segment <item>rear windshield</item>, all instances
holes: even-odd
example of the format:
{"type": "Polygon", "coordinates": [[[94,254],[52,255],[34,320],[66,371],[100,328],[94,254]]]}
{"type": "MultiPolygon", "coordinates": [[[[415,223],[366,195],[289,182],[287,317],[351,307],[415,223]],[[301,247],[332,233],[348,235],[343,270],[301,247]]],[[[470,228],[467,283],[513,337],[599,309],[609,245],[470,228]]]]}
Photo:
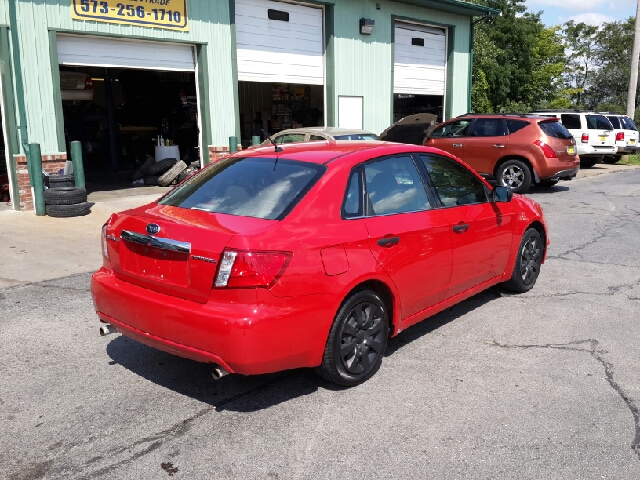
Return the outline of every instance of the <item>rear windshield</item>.
{"type": "Polygon", "coordinates": [[[622,117],[622,121],[625,129],[634,130],[638,131],[637,130],[637,128],[633,121],[630,118],[626,117],[622,117]]]}
{"type": "Polygon", "coordinates": [[[625,127],[621,126],[621,123],[618,117],[612,116],[607,116],[607,118],[611,123],[613,125],[614,129],[621,129],[625,127]]]}
{"type": "Polygon", "coordinates": [[[346,135],[335,135],[334,138],[336,140],[377,140],[377,136],[374,134],[348,134],[346,135]]]}
{"type": "Polygon", "coordinates": [[[562,139],[570,139],[572,136],[567,130],[564,126],[557,121],[544,121],[539,124],[540,128],[546,136],[562,139]]]}
{"type": "Polygon", "coordinates": [[[326,170],[324,166],[310,163],[279,159],[276,164],[276,158],[229,158],[205,169],[161,199],[159,204],[226,214],[274,220],[280,220],[288,214],[326,170]]]}
{"type": "Polygon", "coordinates": [[[589,129],[598,129],[611,130],[614,128],[611,124],[607,119],[607,118],[601,115],[586,115],[587,127],[589,129]]]}

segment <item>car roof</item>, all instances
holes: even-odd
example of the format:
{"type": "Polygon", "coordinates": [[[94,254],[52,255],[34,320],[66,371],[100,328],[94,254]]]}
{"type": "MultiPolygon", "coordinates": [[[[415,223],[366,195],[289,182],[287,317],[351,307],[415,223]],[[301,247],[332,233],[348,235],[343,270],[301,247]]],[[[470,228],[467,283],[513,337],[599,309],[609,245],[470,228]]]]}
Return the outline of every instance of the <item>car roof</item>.
{"type": "Polygon", "coordinates": [[[528,119],[544,119],[549,118],[540,115],[534,114],[505,113],[499,114],[484,114],[468,113],[455,118],[502,118],[502,117],[511,119],[515,118],[528,119]]]}
{"type": "Polygon", "coordinates": [[[365,130],[335,127],[302,127],[304,128],[288,129],[280,131],[277,135],[280,135],[290,133],[320,133],[330,135],[337,135],[360,134],[364,134],[375,135],[374,133],[365,130]]]}
{"type": "MultiPolygon", "coordinates": [[[[325,164],[335,159],[368,150],[379,150],[376,154],[380,156],[389,154],[421,151],[429,152],[434,150],[430,148],[409,144],[402,144],[390,142],[370,141],[344,141],[338,142],[332,141],[316,142],[304,142],[278,145],[283,151],[278,154],[279,159],[295,160],[319,164],[325,164]]],[[[233,157],[253,157],[274,158],[276,154],[273,144],[236,152],[233,157]]]]}

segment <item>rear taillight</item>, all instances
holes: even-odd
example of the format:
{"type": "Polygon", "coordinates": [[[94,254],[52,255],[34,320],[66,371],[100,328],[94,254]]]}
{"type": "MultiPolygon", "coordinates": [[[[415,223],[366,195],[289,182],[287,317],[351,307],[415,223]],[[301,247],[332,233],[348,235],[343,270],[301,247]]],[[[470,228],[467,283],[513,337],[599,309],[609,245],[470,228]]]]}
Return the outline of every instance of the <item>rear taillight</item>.
{"type": "Polygon", "coordinates": [[[225,250],[222,255],[217,276],[214,285],[216,287],[242,288],[255,287],[272,287],[283,273],[291,259],[291,253],[286,252],[252,251],[225,250]]]}
{"type": "Polygon", "coordinates": [[[105,223],[102,228],[102,235],[101,239],[102,247],[102,253],[104,258],[108,261],[109,259],[108,247],[107,238],[107,231],[108,223],[105,223]]]}
{"type": "Polygon", "coordinates": [[[93,81],[91,77],[87,76],[85,78],[85,84],[84,89],[93,89],[93,81]]]}
{"type": "Polygon", "coordinates": [[[543,142],[539,140],[535,140],[534,144],[541,148],[546,158],[557,158],[557,157],[554,151],[550,146],[543,142]]]}
{"type": "Polygon", "coordinates": [[[618,132],[616,135],[616,141],[624,141],[625,139],[624,132],[618,132]]]}
{"type": "Polygon", "coordinates": [[[581,138],[581,142],[584,143],[588,143],[589,141],[589,134],[585,133],[583,133],[581,138]]]}

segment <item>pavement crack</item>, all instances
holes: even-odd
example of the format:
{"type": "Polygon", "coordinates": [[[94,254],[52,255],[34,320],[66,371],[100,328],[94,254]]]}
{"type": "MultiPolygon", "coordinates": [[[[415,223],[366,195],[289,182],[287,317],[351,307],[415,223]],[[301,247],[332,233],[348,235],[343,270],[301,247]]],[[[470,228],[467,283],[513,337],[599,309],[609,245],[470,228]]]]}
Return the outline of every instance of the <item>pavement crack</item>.
{"type": "Polygon", "coordinates": [[[603,356],[607,351],[598,349],[599,342],[594,339],[588,339],[586,340],[579,340],[562,344],[545,344],[513,345],[501,344],[493,339],[492,345],[500,348],[509,349],[532,349],[534,348],[563,350],[588,353],[603,366],[606,380],[611,387],[620,397],[623,400],[633,416],[635,429],[635,436],[631,444],[631,448],[640,461],[640,410],[631,398],[615,380],[614,375],[614,367],[612,363],[607,361],[603,356]],[[589,348],[579,348],[586,345],[589,348]]]}

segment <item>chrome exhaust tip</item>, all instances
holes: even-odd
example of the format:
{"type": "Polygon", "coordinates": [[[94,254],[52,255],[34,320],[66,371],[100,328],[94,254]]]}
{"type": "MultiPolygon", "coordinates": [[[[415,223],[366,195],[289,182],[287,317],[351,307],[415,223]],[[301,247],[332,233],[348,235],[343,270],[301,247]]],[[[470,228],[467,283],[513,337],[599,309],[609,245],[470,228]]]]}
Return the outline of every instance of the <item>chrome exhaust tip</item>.
{"type": "Polygon", "coordinates": [[[108,324],[107,324],[100,326],[100,334],[101,336],[105,336],[110,334],[117,333],[117,330],[112,326],[108,324]]]}
{"type": "Polygon", "coordinates": [[[229,374],[229,372],[228,372],[218,365],[215,365],[213,369],[212,370],[212,376],[214,380],[218,380],[225,376],[229,374]]]}

